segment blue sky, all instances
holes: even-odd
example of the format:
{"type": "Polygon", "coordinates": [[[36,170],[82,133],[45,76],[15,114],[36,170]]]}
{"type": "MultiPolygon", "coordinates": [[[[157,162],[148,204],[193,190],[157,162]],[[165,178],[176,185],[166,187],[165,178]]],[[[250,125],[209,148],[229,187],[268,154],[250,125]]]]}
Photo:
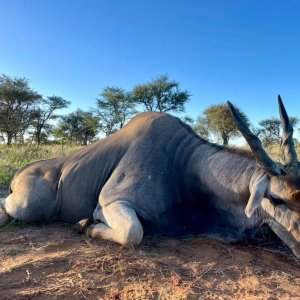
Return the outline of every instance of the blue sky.
{"type": "Polygon", "coordinates": [[[290,115],[300,116],[300,1],[246,1],[240,0],[190,1],[163,1],[99,0],[95,1],[61,0],[0,0],[0,73],[29,78],[33,88],[45,96],[55,94],[73,102],[71,110],[78,108],[87,109],[95,104],[95,99],[106,85],[114,85],[129,90],[136,84],[146,82],[161,74],[166,74],[180,83],[182,88],[188,90],[192,95],[190,103],[186,107],[186,114],[196,117],[207,106],[225,101],[229,99],[246,113],[254,124],[264,118],[277,115],[277,93],[281,94],[290,115]]]}

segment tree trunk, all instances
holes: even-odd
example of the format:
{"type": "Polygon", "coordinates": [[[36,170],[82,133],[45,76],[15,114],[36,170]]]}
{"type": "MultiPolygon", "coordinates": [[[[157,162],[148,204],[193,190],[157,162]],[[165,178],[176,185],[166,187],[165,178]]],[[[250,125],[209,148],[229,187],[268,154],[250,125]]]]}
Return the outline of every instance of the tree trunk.
{"type": "Polygon", "coordinates": [[[7,146],[9,146],[10,147],[12,142],[13,136],[12,134],[8,133],[7,136],[7,146]]]}
{"type": "Polygon", "coordinates": [[[85,146],[87,145],[88,141],[88,137],[85,135],[83,139],[83,141],[82,145],[85,146]]]}
{"type": "Polygon", "coordinates": [[[41,142],[41,139],[39,134],[37,137],[37,145],[39,146],[41,142]]]}
{"type": "Polygon", "coordinates": [[[37,129],[35,136],[36,134],[36,140],[38,147],[40,145],[41,141],[41,130],[37,129]]]}

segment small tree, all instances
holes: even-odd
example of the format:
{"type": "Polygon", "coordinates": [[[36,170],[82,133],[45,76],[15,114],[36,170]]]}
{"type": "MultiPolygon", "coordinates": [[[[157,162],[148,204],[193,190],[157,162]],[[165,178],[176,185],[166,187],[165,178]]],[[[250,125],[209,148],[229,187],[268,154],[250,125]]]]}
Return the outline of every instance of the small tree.
{"type": "Polygon", "coordinates": [[[70,134],[69,126],[68,125],[63,123],[64,122],[60,122],[57,127],[54,128],[52,133],[55,138],[61,142],[62,147],[62,149],[65,142],[68,141],[71,143],[70,134]]]}
{"type": "Polygon", "coordinates": [[[101,96],[97,101],[97,108],[94,110],[96,114],[101,122],[101,129],[107,136],[115,132],[119,129],[123,127],[126,123],[132,116],[132,115],[136,114],[135,105],[133,101],[131,93],[117,87],[106,87],[101,94],[101,96]]]}
{"type": "MultiPolygon", "coordinates": [[[[263,145],[267,147],[273,144],[280,144],[281,138],[281,123],[280,119],[276,118],[268,118],[270,119],[265,119],[260,121],[259,124],[259,128],[256,129],[257,132],[262,141],[263,145]]],[[[291,123],[294,128],[300,120],[296,117],[289,117],[291,123]]]]}
{"type": "Polygon", "coordinates": [[[55,137],[61,140],[67,140],[71,143],[77,143],[82,145],[86,145],[94,139],[98,132],[99,128],[99,121],[98,117],[95,117],[92,112],[87,112],[79,109],[74,112],[67,115],[61,117],[61,121],[58,126],[54,129],[54,133],[53,133],[55,137]]]}
{"type": "Polygon", "coordinates": [[[81,138],[82,144],[86,145],[92,141],[96,136],[99,131],[99,118],[95,116],[94,116],[92,112],[84,112],[83,117],[81,131],[81,138]]]}
{"type": "Polygon", "coordinates": [[[6,75],[2,75],[0,78],[0,132],[5,135],[7,145],[11,145],[13,138],[19,136],[29,124],[29,120],[33,105],[41,98],[41,95],[34,91],[29,87],[29,81],[25,78],[10,77],[6,75]]]}
{"type": "Polygon", "coordinates": [[[185,123],[191,126],[193,130],[201,136],[201,137],[208,138],[208,130],[207,123],[204,122],[206,121],[201,118],[203,117],[198,117],[196,121],[191,117],[189,116],[184,116],[184,117],[180,119],[185,123]]]}
{"type": "Polygon", "coordinates": [[[190,94],[186,91],[181,91],[179,88],[179,84],[175,81],[170,81],[168,75],[162,75],[151,81],[147,83],[138,85],[133,89],[133,96],[136,103],[144,105],[145,109],[148,111],[171,112],[183,112],[185,103],[189,100],[190,94]]]}
{"type": "Polygon", "coordinates": [[[201,136],[207,139],[208,139],[209,135],[209,130],[208,119],[204,117],[200,116],[197,119],[196,123],[194,124],[193,129],[201,136]]]}
{"type": "Polygon", "coordinates": [[[61,97],[55,96],[51,96],[41,100],[38,106],[36,106],[32,113],[31,121],[31,125],[34,129],[34,137],[38,145],[41,143],[42,133],[43,129],[45,131],[46,127],[49,128],[48,123],[48,122],[57,118],[58,116],[54,114],[54,112],[61,109],[66,108],[70,105],[69,101],[65,100],[61,97]]]}
{"type": "MultiPolygon", "coordinates": [[[[225,104],[220,104],[216,105],[213,105],[204,110],[203,116],[199,117],[197,121],[196,128],[198,127],[197,131],[207,137],[211,133],[215,134],[218,137],[222,139],[223,145],[228,145],[230,138],[237,136],[240,134],[231,115],[229,110],[225,104]]],[[[240,115],[247,125],[249,125],[249,121],[246,115],[238,108],[237,109],[240,115]]]]}

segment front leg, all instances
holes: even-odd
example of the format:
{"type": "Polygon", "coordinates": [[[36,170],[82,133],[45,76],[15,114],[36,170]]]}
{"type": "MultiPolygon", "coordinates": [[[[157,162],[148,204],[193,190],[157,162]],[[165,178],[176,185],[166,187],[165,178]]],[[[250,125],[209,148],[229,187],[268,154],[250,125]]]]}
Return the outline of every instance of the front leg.
{"type": "Polygon", "coordinates": [[[90,225],[87,229],[87,234],[93,238],[100,238],[113,241],[118,243],[122,245],[138,245],[142,241],[143,235],[143,229],[141,224],[134,210],[127,205],[125,201],[116,201],[103,208],[98,204],[94,212],[94,220],[101,220],[101,223],[95,224],[90,225]]]}

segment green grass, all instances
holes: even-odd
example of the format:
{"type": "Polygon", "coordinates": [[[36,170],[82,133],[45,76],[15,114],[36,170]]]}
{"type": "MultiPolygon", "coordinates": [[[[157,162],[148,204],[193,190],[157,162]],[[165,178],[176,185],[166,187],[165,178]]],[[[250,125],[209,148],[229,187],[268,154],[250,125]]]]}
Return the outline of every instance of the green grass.
{"type": "Polygon", "coordinates": [[[59,145],[43,145],[38,147],[37,145],[27,145],[21,146],[13,145],[12,147],[8,147],[5,145],[0,145],[0,188],[7,188],[16,171],[20,168],[32,162],[44,159],[59,157],[66,155],[81,147],[77,145],[68,145],[63,148],[59,145]]]}

